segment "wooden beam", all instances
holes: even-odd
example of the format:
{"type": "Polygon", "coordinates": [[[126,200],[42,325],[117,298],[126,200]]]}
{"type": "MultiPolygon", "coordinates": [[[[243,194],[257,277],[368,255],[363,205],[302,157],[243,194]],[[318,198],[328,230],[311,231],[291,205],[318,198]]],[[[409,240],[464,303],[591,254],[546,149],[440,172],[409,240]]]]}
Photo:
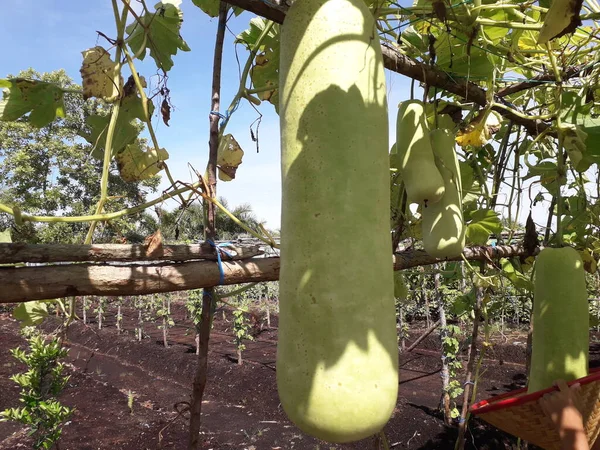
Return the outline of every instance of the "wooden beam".
{"type": "MultiPolygon", "coordinates": [[[[138,295],[203,288],[219,285],[220,273],[218,263],[210,261],[199,261],[176,264],[153,264],[143,265],[137,264],[114,266],[116,265],[76,264],[35,267],[0,268],[0,303],[20,302],[76,296],[90,295],[111,296],[138,295]]],[[[256,258],[251,260],[222,262],[225,285],[261,281],[270,281],[277,280],[279,275],[279,258],[256,258]]]]}
{"type": "MultiPolygon", "coordinates": [[[[135,261],[185,261],[202,259],[217,260],[215,249],[207,244],[199,245],[163,245],[160,253],[147,254],[146,245],[138,244],[130,245],[116,244],[73,245],[49,244],[0,243],[0,264],[31,263],[82,262],[135,261]]],[[[222,247],[231,257],[225,254],[224,258],[235,260],[246,259],[263,254],[258,245],[242,246],[234,245],[222,247]]]]}
{"type": "MultiPolygon", "coordinates": [[[[461,97],[466,101],[471,101],[483,107],[487,106],[487,95],[486,91],[475,84],[470,82],[458,82],[445,72],[430,66],[421,63],[410,58],[396,50],[388,46],[382,45],[382,49],[385,67],[390,70],[401,74],[426,84],[431,87],[435,87],[457,95],[461,97]]],[[[517,124],[522,126],[532,135],[537,135],[551,126],[539,120],[524,118],[513,113],[506,109],[494,106],[492,109],[501,115],[517,124]]]]}
{"type": "MultiPolygon", "coordinates": [[[[87,295],[114,296],[137,295],[195,289],[219,285],[220,273],[218,263],[210,261],[197,261],[175,264],[166,263],[114,265],[104,264],[81,264],[53,265],[33,267],[0,267],[0,303],[19,303],[29,301],[87,295]]],[[[223,261],[224,285],[279,280],[279,257],[270,257],[236,261],[223,261]]],[[[465,248],[464,257],[471,260],[493,261],[501,257],[512,257],[526,254],[526,250],[520,246],[479,247],[465,248]]],[[[444,260],[434,258],[421,250],[407,250],[394,255],[394,269],[399,270],[451,260],[461,260],[461,257],[444,260]]],[[[368,264],[368,255],[365,255],[365,264],[368,264]]],[[[343,260],[335,263],[343,264],[343,260]]]]}

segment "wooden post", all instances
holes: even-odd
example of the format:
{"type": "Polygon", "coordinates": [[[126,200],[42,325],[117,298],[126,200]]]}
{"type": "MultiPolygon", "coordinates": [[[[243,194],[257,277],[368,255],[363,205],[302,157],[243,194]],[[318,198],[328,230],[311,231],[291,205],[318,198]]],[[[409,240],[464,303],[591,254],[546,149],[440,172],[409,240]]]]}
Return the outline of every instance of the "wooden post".
{"type": "MultiPolygon", "coordinates": [[[[446,316],[445,317],[444,299],[440,291],[440,273],[436,272],[434,276],[434,283],[438,304],[438,311],[441,330],[440,331],[440,339],[442,368],[441,373],[442,389],[441,402],[444,415],[444,421],[447,426],[451,425],[450,395],[449,396],[448,388],[450,379],[448,362],[444,347],[444,341],[448,334],[446,316]]],[[[439,268],[436,264],[435,269],[439,268]]]]}
{"type": "MultiPolygon", "coordinates": [[[[212,306],[215,299],[215,293],[214,288],[205,288],[203,292],[203,299],[201,320],[197,327],[199,338],[199,352],[196,372],[193,383],[188,446],[188,450],[198,450],[200,442],[200,435],[202,400],[206,384],[208,359],[208,348],[210,335],[212,315],[212,306]]],[[[219,8],[219,17],[214,56],[213,69],[212,92],[211,111],[218,112],[220,107],[220,92],[223,45],[226,28],[228,5],[221,0],[219,8]]],[[[217,182],[216,173],[217,157],[219,142],[219,116],[213,113],[209,115],[210,125],[209,158],[206,171],[208,176],[208,194],[215,199],[217,182]]],[[[216,212],[215,205],[211,202],[205,202],[206,210],[205,233],[205,239],[210,239],[214,241],[216,234],[216,212]]]]}
{"type": "Polygon", "coordinates": [[[476,301],[474,311],[474,317],[471,342],[467,364],[467,371],[464,386],[463,401],[459,424],[458,437],[455,446],[455,450],[463,450],[465,443],[465,436],[471,389],[471,385],[473,384],[473,377],[477,353],[477,341],[479,330],[479,325],[481,313],[481,308],[483,297],[483,287],[476,287],[476,301]]]}

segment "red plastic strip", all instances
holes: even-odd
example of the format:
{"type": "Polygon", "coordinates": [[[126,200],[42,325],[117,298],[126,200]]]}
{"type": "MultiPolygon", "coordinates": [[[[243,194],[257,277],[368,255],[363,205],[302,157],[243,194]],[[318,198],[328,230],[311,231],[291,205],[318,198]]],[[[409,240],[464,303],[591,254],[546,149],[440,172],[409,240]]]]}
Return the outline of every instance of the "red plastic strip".
{"type": "MultiPolygon", "coordinates": [[[[472,405],[469,410],[472,414],[479,415],[498,410],[524,404],[533,401],[537,401],[544,395],[559,389],[556,385],[551,387],[525,395],[519,395],[526,392],[528,388],[523,388],[489,398],[472,405]]],[[[566,384],[569,386],[577,383],[583,385],[600,380],[600,367],[591,370],[589,375],[576,380],[571,381],[566,384]]]]}

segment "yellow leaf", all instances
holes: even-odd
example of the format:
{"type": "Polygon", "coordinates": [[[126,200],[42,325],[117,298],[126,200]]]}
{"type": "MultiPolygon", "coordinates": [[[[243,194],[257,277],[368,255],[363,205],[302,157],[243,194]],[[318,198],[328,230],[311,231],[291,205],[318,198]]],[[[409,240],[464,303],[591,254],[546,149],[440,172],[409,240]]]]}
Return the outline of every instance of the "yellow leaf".
{"type": "Polygon", "coordinates": [[[597,269],[597,263],[595,259],[588,249],[583,250],[579,252],[584,264],[584,268],[588,273],[592,274],[596,273],[597,269]]]}
{"type": "Polygon", "coordinates": [[[519,38],[518,43],[518,49],[523,50],[542,49],[542,47],[537,44],[537,39],[530,30],[525,30],[519,38]]]}
{"type": "Polygon", "coordinates": [[[119,97],[123,84],[123,80],[121,76],[119,85],[115,85],[114,81],[117,64],[111,60],[109,53],[101,46],[96,47],[83,51],[82,54],[84,58],[80,71],[83,82],[83,95],[84,99],[92,97],[101,98],[108,102],[112,102],[119,97]]]}
{"type": "Polygon", "coordinates": [[[118,153],[115,158],[122,180],[130,182],[144,180],[150,178],[158,173],[162,168],[159,162],[169,158],[168,152],[164,149],[160,149],[158,152],[153,148],[142,149],[143,143],[137,141],[132,144],[126,146],[124,150],[118,153]]]}
{"type": "Polygon", "coordinates": [[[226,134],[221,140],[218,151],[217,166],[219,170],[218,176],[221,181],[230,181],[234,179],[236,174],[237,168],[241,164],[244,153],[232,134],[226,134]]]}

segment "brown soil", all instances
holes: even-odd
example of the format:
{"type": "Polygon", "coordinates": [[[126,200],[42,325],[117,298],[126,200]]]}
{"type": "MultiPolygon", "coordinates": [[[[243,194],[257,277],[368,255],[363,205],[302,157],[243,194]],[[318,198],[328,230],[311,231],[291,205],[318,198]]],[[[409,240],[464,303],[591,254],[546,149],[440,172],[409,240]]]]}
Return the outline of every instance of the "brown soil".
{"type": "MultiPolygon", "coordinates": [[[[98,330],[95,320],[89,324],[75,323],[70,330],[68,368],[71,378],[59,400],[77,410],[64,428],[60,446],[61,450],[122,449],[185,449],[187,444],[187,414],[179,415],[175,410],[188,400],[196,363],[193,332],[181,306],[173,305],[176,325],[169,330],[169,349],[162,346],[162,330],[157,329],[157,324],[146,324],[147,337],[138,343],[133,333],[138,313],[124,307],[124,332],[117,333],[114,315],[107,314],[102,330],[98,330]],[[128,392],[135,396],[132,412],[128,406],[128,392]]],[[[375,438],[345,445],[328,444],[303,434],[288,421],[279,404],[275,382],[276,316],[272,321],[272,329],[254,327],[255,341],[247,343],[242,366],[237,365],[235,348],[231,341],[231,315],[226,311],[217,313],[210,346],[208,382],[203,404],[202,449],[377,449],[375,438]]],[[[440,373],[439,336],[434,332],[417,350],[400,356],[401,372],[400,392],[395,413],[385,429],[391,449],[453,449],[457,428],[445,427],[438,412],[441,388],[440,373]]],[[[524,379],[525,338],[522,333],[515,332],[499,339],[485,365],[486,371],[479,388],[478,398],[482,399],[522,386],[524,379]]],[[[7,377],[24,369],[10,355],[9,349],[23,344],[16,322],[6,313],[0,315],[0,410],[18,405],[18,387],[7,377]]],[[[517,441],[476,419],[471,421],[467,437],[467,449],[509,449],[517,441]]],[[[0,423],[0,449],[31,448],[22,426],[10,423],[0,423]]],[[[49,331],[59,322],[50,319],[43,327],[49,331]]],[[[423,331],[413,329],[410,341],[423,331]]]]}

